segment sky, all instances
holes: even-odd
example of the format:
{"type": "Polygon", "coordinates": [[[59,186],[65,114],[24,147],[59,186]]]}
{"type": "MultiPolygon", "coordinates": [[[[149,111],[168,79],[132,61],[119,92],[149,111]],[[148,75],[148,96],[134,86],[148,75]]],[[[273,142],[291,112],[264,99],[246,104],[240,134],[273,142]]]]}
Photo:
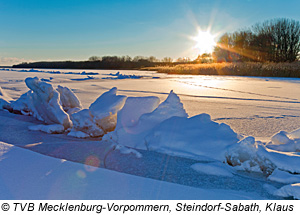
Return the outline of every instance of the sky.
{"type": "Polygon", "coordinates": [[[197,35],[198,29],[205,30],[210,29],[211,34],[216,35],[216,39],[226,32],[231,32],[249,27],[256,23],[275,18],[290,18],[300,21],[300,0],[294,0],[194,0],[74,0],[0,0],[0,66],[11,65],[21,62],[63,60],[86,60],[92,56],[122,55],[137,56],[154,56],[158,58],[169,57],[176,59],[180,57],[196,58],[199,50],[195,49],[196,42],[191,39],[197,35]]]}

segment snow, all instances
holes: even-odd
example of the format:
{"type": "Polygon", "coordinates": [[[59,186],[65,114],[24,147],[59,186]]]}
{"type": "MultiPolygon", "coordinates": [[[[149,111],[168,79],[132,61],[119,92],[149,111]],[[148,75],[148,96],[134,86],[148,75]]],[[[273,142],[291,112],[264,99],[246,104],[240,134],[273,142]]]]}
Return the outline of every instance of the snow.
{"type": "Polygon", "coordinates": [[[220,162],[216,162],[214,163],[197,163],[192,165],[191,168],[198,172],[210,175],[222,176],[227,177],[232,177],[234,176],[232,172],[234,171],[227,165],[220,162]]]}
{"type": "Polygon", "coordinates": [[[93,117],[93,119],[96,123],[99,126],[105,131],[112,131],[116,127],[117,119],[117,115],[118,111],[120,111],[124,105],[127,97],[122,95],[116,95],[117,91],[117,87],[114,87],[97,98],[96,101],[91,104],[89,108],[90,112],[93,117]]]}

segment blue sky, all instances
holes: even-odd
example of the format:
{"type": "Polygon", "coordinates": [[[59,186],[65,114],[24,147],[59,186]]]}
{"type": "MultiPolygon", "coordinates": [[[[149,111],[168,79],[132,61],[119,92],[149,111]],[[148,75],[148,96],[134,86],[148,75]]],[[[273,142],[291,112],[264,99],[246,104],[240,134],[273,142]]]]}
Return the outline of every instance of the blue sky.
{"type": "Polygon", "coordinates": [[[0,65],[9,65],[23,61],[56,60],[85,60],[94,55],[98,56],[111,55],[148,56],[152,55],[161,58],[168,56],[175,59],[179,57],[193,57],[197,56],[197,50],[192,48],[196,45],[189,37],[197,36],[197,27],[206,30],[210,25],[212,34],[231,32],[242,28],[249,27],[254,24],[268,19],[282,17],[300,20],[300,0],[285,1],[279,0],[152,0],[145,1],[141,0],[34,0],[0,0],[0,65]]]}

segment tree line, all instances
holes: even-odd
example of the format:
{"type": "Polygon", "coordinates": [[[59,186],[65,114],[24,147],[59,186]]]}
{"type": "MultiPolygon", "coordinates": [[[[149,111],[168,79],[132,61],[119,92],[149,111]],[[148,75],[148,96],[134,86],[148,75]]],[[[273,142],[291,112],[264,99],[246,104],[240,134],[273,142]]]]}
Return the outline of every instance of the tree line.
{"type": "Polygon", "coordinates": [[[293,62],[299,60],[300,48],[300,25],[299,21],[283,18],[279,19],[274,19],[266,21],[265,22],[256,24],[249,29],[237,31],[233,33],[226,33],[222,36],[220,38],[217,45],[214,50],[213,57],[217,62],[247,62],[251,61],[256,62],[293,62]]]}
{"type": "Polygon", "coordinates": [[[59,68],[64,69],[140,69],[146,67],[164,66],[168,66],[172,64],[173,59],[169,57],[165,57],[160,60],[153,56],[147,57],[141,56],[137,56],[133,58],[129,56],[105,56],[101,57],[97,56],[92,56],[86,61],[51,61],[49,62],[45,61],[28,63],[26,62],[17,65],[13,65],[13,68],[50,68],[55,69],[59,68]]]}

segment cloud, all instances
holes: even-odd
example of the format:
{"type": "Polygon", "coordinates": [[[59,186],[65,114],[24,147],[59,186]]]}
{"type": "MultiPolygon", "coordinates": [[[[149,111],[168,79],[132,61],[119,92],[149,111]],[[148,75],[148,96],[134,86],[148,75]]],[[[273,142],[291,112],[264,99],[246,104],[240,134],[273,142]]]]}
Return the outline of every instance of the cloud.
{"type": "Polygon", "coordinates": [[[32,62],[32,60],[24,59],[24,58],[8,57],[0,57],[0,66],[11,66],[15,64],[18,64],[24,62],[32,62]]]}

